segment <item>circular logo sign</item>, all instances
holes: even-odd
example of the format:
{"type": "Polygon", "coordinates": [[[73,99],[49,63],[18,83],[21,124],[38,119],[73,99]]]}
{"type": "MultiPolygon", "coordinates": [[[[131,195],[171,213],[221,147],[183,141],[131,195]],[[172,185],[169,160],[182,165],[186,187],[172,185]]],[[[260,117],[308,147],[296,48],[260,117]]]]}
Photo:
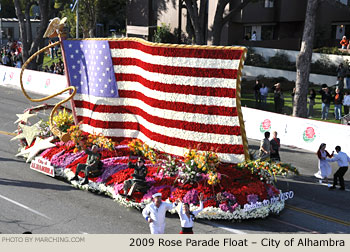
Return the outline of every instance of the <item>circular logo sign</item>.
{"type": "Polygon", "coordinates": [[[306,142],[310,142],[315,141],[313,140],[317,137],[316,136],[314,128],[310,127],[307,127],[303,134],[303,140],[306,142]]]}
{"type": "Polygon", "coordinates": [[[26,84],[29,85],[32,79],[32,77],[30,74],[27,78],[27,80],[26,84]]]}
{"type": "Polygon", "coordinates": [[[265,119],[260,125],[260,131],[263,133],[270,130],[271,128],[271,121],[269,119],[265,119]]]}
{"type": "Polygon", "coordinates": [[[50,85],[50,79],[47,79],[45,84],[45,88],[48,88],[50,85]]]}

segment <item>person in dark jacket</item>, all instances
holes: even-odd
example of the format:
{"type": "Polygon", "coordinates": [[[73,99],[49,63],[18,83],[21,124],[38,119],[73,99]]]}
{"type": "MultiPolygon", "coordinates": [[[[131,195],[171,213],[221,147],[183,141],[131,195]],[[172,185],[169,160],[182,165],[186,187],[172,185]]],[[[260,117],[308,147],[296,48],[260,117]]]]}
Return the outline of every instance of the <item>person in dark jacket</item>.
{"type": "Polygon", "coordinates": [[[312,118],[314,114],[314,110],[313,108],[315,104],[316,92],[314,89],[311,89],[309,93],[308,100],[309,105],[308,110],[308,118],[312,118]]]}
{"type": "Polygon", "coordinates": [[[329,89],[327,85],[321,87],[323,88],[318,92],[321,94],[322,98],[321,97],[322,103],[322,120],[327,120],[328,118],[328,114],[330,106],[330,104],[332,100],[332,96],[329,89]]]}
{"type": "Polygon", "coordinates": [[[270,145],[271,149],[270,154],[270,159],[273,161],[281,161],[279,153],[280,147],[280,140],[281,139],[277,138],[277,132],[275,131],[273,131],[272,135],[272,139],[270,141],[270,145]]]}
{"type": "Polygon", "coordinates": [[[261,99],[260,92],[261,84],[259,80],[257,78],[254,88],[255,102],[256,100],[255,104],[256,108],[260,107],[261,99]]]}
{"type": "Polygon", "coordinates": [[[278,83],[274,85],[272,89],[273,89],[274,93],[274,97],[275,111],[277,113],[282,113],[284,105],[284,97],[281,89],[281,85],[282,84],[278,83]]]}
{"type": "Polygon", "coordinates": [[[85,175],[83,182],[80,184],[83,185],[88,184],[88,176],[92,174],[95,174],[94,178],[99,173],[101,172],[102,168],[101,155],[98,151],[98,147],[97,145],[93,145],[91,149],[91,151],[87,149],[85,151],[86,154],[88,154],[88,158],[87,159],[86,164],[78,164],[76,170],[75,175],[71,180],[71,181],[78,180],[78,175],[80,171],[84,171],[85,175]]]}
{"type": "Polygon", "coordinates": [[[148,184],[146,181],[147,171],[147,167],[146,169],[144,158],[143,160],[140,156],[137,161],[136,165],[135,165],[130,162],[128,163],[128,167],[134,169],[134,173],[132,175],[133,178],[125,181],[123,186],[124,192],[124,196],[131,197],[132,193],[136,190],[140,191],[145,192],[149,189],[148,184]]]}

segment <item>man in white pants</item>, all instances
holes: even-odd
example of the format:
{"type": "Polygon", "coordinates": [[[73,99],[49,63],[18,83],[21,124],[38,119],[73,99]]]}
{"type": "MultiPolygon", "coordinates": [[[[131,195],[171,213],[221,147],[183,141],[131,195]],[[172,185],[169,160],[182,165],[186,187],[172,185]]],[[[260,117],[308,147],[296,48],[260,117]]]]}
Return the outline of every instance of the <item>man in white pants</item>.
{"type": "Polygon", "coordinates": [[[165,220],[166,211],[172,209],[177,206],[178,201],[177,199],[176,203],[171,203],[163,202],[161,198],[162,194],[160,193],[156,193],[151,197],[153,198],[153,202],[147,205],[142,212],[143,217],[144,217],[149,224],[150,228],[151,234],[164,234],[165,226],[166,225],[165,220]]]}

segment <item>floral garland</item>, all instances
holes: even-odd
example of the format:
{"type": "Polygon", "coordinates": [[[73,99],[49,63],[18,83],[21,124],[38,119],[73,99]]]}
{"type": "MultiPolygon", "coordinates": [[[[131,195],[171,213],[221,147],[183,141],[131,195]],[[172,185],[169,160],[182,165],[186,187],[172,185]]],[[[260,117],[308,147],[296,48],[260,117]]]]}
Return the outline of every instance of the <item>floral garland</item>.
{"type": "Polygon", "coordinates": [[[85,133],[80,129],[81,125],[82,124],[77,124],[79,125],[72,125],[67,131],[70,135],[71,139],[75,144],[76,148],[75,146],[74,152],[78,152],[78,151],[86,149],[92,146],[92,145],[96,145],[102,148],[104,148],[110,150],[114,150],[114,148],[116,144],[110,139],[104,136],[100,133],[101,134],[89,134],[85,133]]]}
{"type": "Polygon", "coordinates": [[[276,176],[280,175],[281,176],[286,176],[290,173],[295,173],[293,174],[299,175],[299,173],[297,169],[291,165],[290,164],[282,163],[275,163],[264,161],[256,160],[250,161],[252,160],[241,163],[238,164],[238,168],[250,170],[253,175],[266,182],[267,183],[271,183],[273,179],[274,180],[276,181],[276,176]]]}
{"type": "Polygon", "coordinates": [[[154,164],[157,162],[158,157],[158,153],[152,148],[138,139],[133,139],[128,145],[129,148],[131,153],[137,156],[142,156],[149,160],[154,164]]]}

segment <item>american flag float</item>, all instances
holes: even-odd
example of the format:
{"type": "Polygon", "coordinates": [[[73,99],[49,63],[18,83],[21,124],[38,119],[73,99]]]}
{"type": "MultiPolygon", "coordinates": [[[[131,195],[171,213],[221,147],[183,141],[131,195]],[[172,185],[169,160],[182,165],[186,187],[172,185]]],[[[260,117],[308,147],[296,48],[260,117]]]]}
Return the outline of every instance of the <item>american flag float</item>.
{"type": "Polygon", "coordinates": [[[195,147],[203,151],[213,150],[217,152],[222,162],[235,163],[244,161],[248,156],[247,143],[240,106],[240,80],[246,49],[242,47],[217,47],[155,44],[138,39],[118,39],[114,40],[96,39],[86,40],[63,40],[63,46],[66,56],[66,64],[70,85],[75,86],[77,90],[74,100],[75,111],[78,121],[82,122],[82,130],[89,133],[100,133],[117,141],[128,139],[138,138],[152,147],[166,153],[181,156],[186,152],[187,148],[195,147]]]}
{"type": "MultiPolygon", "coordinates": [[[[261,167],[268,168],[269,164],[252,161],[245,163],[249,158],[248,147],[240,104],[240,83],[246,48],[242,47],[222,47],[156,44],[135,38],[115,39],[86,39],[80,40],[59,38],[64,58],[66,74],[69,86],[66,90],[73,89],[72,111],[76,121],[81,126],[71,126],[90,136],[99,135],[113,139],[117,143],[112,150],[102,149],[103,173],[98,177],[91,178],[88,185],[71,182],[75,186],[105,193],[127,206],[142,208],[151,201],[152,193],[162,192],[164,200],[182,199],[186,202],[196,204],[200,193],[205,196],[204,209],[197,218],[214,219],[243,219],[265,217],[272,213],[279,213],[284,207],[284,199],[279,199],[280,193],[271,182],[271,174],[260,169],[261,167]],[[146,179],[150,188],[145,194],[139,191],[133,192],[131,200],[122,196],[124,181],[132,177],[133,170],[126,164],[137,157],[129,154],[132,150],[131,144],[140,140],[149,148],[154,149],[163,154],[169,154],[169,160],[160,159],[152,164],[151,159],[145,161],[148,171],[146,179]],[[210,153],[212,160],[220,160],[211,171],[206,171],[192,158],[203,157],[200,152],[210,153]],[[164,162],[172,163],[175,169],[173,174],[164,168],[164,162]],[[183,175],[191,180],[180,179],[183,175]]],[[[58,141],[49,144],[53,137],[42,140],[37,137],[32,146],[25,146],[19,155],[30,153],[37,163],[50,165],[55,172],[55,176],[62,176],[68,179],[73,177],[78,163],[86,163],[87,155],[82,151],[76,152],[77,144],[72,135],[65,133],[65,137],[71,137],[73,141],[58,141]],[[34,148],[37,152],[31,151],[38,143],[44,148],[34,148]]],[[[272,166],[268,169],[279,170],[281,166],[272,166]]],[[[64,22],[56,20],[56,27],[64,22]]],[[[23,93],[27,96],[21,83],[23,93]]]]}

